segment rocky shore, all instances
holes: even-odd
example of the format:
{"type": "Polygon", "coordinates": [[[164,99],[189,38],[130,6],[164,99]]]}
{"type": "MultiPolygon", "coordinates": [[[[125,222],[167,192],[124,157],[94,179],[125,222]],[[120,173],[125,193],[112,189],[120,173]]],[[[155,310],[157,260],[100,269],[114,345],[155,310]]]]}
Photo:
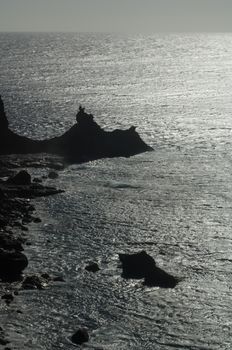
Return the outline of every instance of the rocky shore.
{"type": "MultiPolygon", "coordinates": [[[[31,167],[44,167],[52,169],[48,175],[49,179],[54,179],[58,176],[56,171],[64,168],[64,163],[83,162],[105,157],[114,157],[121,156],[128,157],[135,154],[152,150],[140,137],[133,126],[127,130],[115,130],[111,132],[104,131],[94,120],[92,115],[85,112],[84,108],[80,107],[76,117],[77,123],[63,135],[47,140],[39,141],[20,136],[10,130],[8,120],[5,113],[3,102],[0,95],[0,292],[1,308],[9,306],[21,289],[43,289],[50,281],[58,279],[46,274],[28,276],[25,271],[30,262],[24,252],[24,246],[27,242],[29,234],[28,224],[40,222],[40,218],[34,216],[35,208],[31,203],[31,199],[41,196],[53,195],[63,191],[53,187],[43,186],[43,178],[32,178],[27,169],[31,167]],[[33,155],[41,154],[37,157],[33,155]]],[[[10,341],[4,331],[4,324],[0,329],[0,346],[7,350],[11,349],[10,341]]],[[[81,329],[76,332],[72,341],[77,344],[88,341],[88,334],[81,329]]],[[[87,266],[86,270],[96,272],[99,268],[94,265],[87,266]]]]}
{"type": "MultiPolygon", "coordinates": [[[[30,263],[24,252],[24,245],[27,244],[27,239],[29,235],[29,231],[28,224],[40,222],[40,218],[35,216],[35,208],[31,203],[31,199],[40,196],[53,195],[62,191],[53,187],[44,186],[42,183],[38,183],[38,179],[32,179],[30,175],[27,171],[23,170],[15,172],[15,168],[11,168],[12,163],[3,158],[0,161],[0,249],[0,291],[1,309],[4,308],[4,304],[8,307],[18,294],[20,289],[31,289],[35,288],[40,289],[51,280],[51,277],[45,274],[40,276],[28,276],[24,271],[30,263]]],[[[4,331],[4,324],[0,328],[0,348],[7,345],[6,349],[10,349],[9,345],[10,341],[4,331]]],[[[20,166],[20,161],[17,165],[20,166]]]]}

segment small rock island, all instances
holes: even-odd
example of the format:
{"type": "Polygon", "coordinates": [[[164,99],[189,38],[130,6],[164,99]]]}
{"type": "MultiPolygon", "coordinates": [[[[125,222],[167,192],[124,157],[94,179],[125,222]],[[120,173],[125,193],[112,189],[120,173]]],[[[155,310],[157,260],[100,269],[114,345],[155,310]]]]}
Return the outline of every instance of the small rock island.
{"type": "Polygon", "coordinates": [[[93,115],[85,112],[85,109],[80,106],[76,118],[77,123],[70,128],[67,132],[60,136],[45,140],[34,140],[17,134],[10,130],[7,117],[4,108],[4,104],[0,95],[0,154],[18,154],[41,153],[46,153],[64,156],[68,162],[83,162],[108,157],[129,157],[144,152],[153,150],[140,137],[133,126],[126,130],[117,129],[113,131],[106,131],[99,126],[94,120],[93,115]]]}

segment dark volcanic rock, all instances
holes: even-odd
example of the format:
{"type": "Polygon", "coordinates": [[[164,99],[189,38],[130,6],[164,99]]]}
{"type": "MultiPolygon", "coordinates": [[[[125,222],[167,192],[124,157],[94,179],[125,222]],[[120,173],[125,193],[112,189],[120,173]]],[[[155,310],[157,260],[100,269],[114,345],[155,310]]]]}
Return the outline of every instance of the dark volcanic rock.
{"type": "Polygon", "coordinates": [[[45,288],[47,284],[50,279],[49,275],[45,274],[40,275],[42,276],[35,275],[27,276],[23,281],[22,285],[22,289],[39,289],[41,290],[45,288]]]}
{"type": "MultiPolygon", "coordinates": [[[[16,134],[8,128],[8,124],[4,128],[4,132],[0,130],[0,154],[17,154],[40,153],[49,153],[63,156],[70,162],[82,162],[105,157],[119,157],[117,156],[128,157],[140,153],[152,150],[140,137],[133,126],[127,130],[115,130],[111,132],[106,132],[95,122],[92,114],[85,113],[84,108],[80,107],[76,117],[77,123],[62,135],[51,139],[40,141],[27,138],[16,134]]],[[[2,111],[4,111],[4,107],[2,102],[2,111]]]]}
{"type": "Polygon", "coordinates": [[[152,273],[148,274],[147,273],[144,280],[144,284],[147,286],[152,287],[157,287],[155,286],[166,288],[173,288],[177,285],[178,281],[179,280],[175,277],[169,274],[163,270],[157,267],[156,268],[152,273]]]}
{"type": "Polygon", "coordinates": [[[27,267],[28,263],[28,260],[26,256],[22,253],[21,252],[7,251],[3,249],[0,249],[0,277],[3,279],[10,279],[8,280],[18,279],[23,270],[27,267]]]}
{"type": "Polygon", "coordinates": [[[82,328],[78,329],[73,335],[72,334],[71,341],[74,343],[78,345],[80,345],[85,342],[88,342],[89,340],[89,336],[88,332],[86,328],[82,328]]]}
{"type": "Polygon", "coordinates": [[[123,274],[122,272],[122,277],[127,278],[140,279],[144,278],[144,284],[148,286],[157,286],[165,288],[171,288],[175,287],[178,282],[178,279],[169,274],[157,267],[155,262],[153,258],[146,253],[145,251],[141,251],[141,252],[133,254],[119,254],[119,258],[122,264],[123,274]]]}
{"type": "Polygon", "coordinates": [[[128,278],[140,279],[145,277],[146,274],[149,273],[153,272],[156,267],[156,264],[153,258],[146,253],[145,251],[141,251],[141,252],[133,254],[119,254],[119,258],[122,264],[123,272],[123,277],[128,278]]]}
{"type": "Polygon", "coordinates": [[[18,185],[30,185],[31,183],[31,177],[29,173],[27,171],[23,170],[22,170],[14,176],[9,178],[7,181],[9,184],[18,185]]]}
{"type": "Polygon", "coordinates": [[[85,270],[89,271],[90,272],[96,272],[100,270],[100,269],[97,263],[93,262],[90,262],[89,264],[85,266],[85,270]]]}

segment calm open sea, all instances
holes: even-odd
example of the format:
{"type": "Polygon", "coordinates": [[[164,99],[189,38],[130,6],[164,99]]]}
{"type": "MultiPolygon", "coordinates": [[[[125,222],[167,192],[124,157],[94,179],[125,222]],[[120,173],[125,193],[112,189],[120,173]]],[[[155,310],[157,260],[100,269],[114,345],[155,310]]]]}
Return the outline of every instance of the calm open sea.
{"type": "MultiPolygon", "coordinates": [[[[11,305],[14,310],[22,308],[23,314],[2,312],[0,319],[13,340],[13,349],[37,350],[76,349],[68,338],[81,325],[88,327],[91,341],[84,347],[88,349],[124,350],[180,350],[226,350],[232,348],[232,119],[232,34],[215,34],[132,36],[93,34],[0,34],[0,91],[4,100],[11,128],[21,134],[40,139],[64,133],[74,122],[76,110],[80,102],[96,117],[96,121],[107,130],[137,125],[139,133],[148,144],[154,147],[154,151],[127,159],[120,158],[99,160],[82,165],[73,165],[60,172],[55,186],[65,189],[65,193],[34,201],[43,223],[32,226],[30,231],[32,246],[25,248],[31,260],[27,273],[37,271],[64,275],[65,283],[52,284],[44,291],[23,291],[11,305]],[[145,288],[141,281],[123,280],[118,265],[118,252],[136,252],[143,249],[154,257],[158,265],[168,272],[183,278],[175,289],[145,288]],[[97,261],[102,269],[94,275],[83,269],[89,260],[97,261]]],[[[44,169],[36,171],[41,175],[48,172],[44,169]]],[[[46,182],[54,184],[54,179],[46,182]]]]}

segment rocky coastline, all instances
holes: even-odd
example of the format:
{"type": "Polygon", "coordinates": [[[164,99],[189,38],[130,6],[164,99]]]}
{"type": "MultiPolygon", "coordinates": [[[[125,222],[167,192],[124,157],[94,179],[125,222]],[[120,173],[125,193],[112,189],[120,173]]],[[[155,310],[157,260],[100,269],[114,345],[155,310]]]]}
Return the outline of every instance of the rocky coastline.
{"type": "MultiPolygon", "coordinates": [[[[40,196],[54,195],[63,191],[55,188],[56,187],[45,186],[36,178],[32,179],[30,175],[27,171],[23,170],[15,172],[15,168],[10,167],[10,163],[5,160],[1,160],[0,175],[0,301],[0,309],[8,308],[8,312],[10,312],[10,304],[19,293],[21,289],[41,289],[53,278],[46,274],[39,276],[29,276],[24,271],[30,262],[24,252],[24,245],[28,244],[28,238],[30,237],[28,224],[32,223],[38,223],[42,220],[34,214],[36,211],[34,206],[31,202],[31,199],[40,196]]],[[[9,346],[11,342],[4,330],[4,324],[0,328],[0,348],[7,345],[6,349],[12,349],[9,346]]],[[[18,164],[20,168],[20,161],[18,164]]]]}
{"type": "MultiPolygon", "coordinates": [[[[136,154],[152,150],[140,137],[133,126],[127,130],[115,130],[111,132],[104,131],[94,120],[93,116],[85,112],[84,108],[80,107],[76,117],[77,123],[62,135],[48,140],[34,140],[18,135],[9,129],[9,124],[5,112],[3,102],[0,95],[0,290],[1,308],[8,307],[17,295],[21,289],[43,289],[51,280],[56,282],[57,278],[46,274],[28,276],[24,271],[30,262],[24,252],[24,246],[27,242],[29,234],[28,224],[42,221],[35,214],[35,208],[31,203],[31,199],[40,196],[54,195],[63,191],[54,187],[44,186],[42,178],[32,178],[28,170],[31,167],[44,167],[52,169],[48,175],[52,180],[57,177],[57,170],[63,169],[65,163],[83,162],[106,157],[129,157],[136,154]],[[33,154],[44,154],[36,159],[33,154]],[[56,156],[61,157],[57,161],[56,156]]],[[[11,349],[10,340],[5,333],[3,325],[0,329],[0,348],[11,349]]],[[[78,330],[73,342],[78,344],[88,340],[88,334],[82,330],[78,330]]],[[[99,269],[95,265],[91,266],[86,270],[95,272],[99,269]]]]}

